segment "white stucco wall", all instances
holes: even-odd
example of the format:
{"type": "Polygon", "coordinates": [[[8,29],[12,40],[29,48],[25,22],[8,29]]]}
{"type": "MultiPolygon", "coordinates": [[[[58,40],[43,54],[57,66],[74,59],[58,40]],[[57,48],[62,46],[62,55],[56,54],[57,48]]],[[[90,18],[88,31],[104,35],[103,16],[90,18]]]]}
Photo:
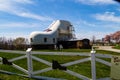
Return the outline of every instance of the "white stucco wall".
{"type": "Polygon", "coordinates": [[[62,20],[58,20],[56,21],[55,21],[50,25],[46,31],[41,32],[37,31],[38,32],[35,31],[30,34],[30,40],[31,44],[35,45],[38,44],[56,44],[59,37],[59,40],[66,40],[71,38],[67,36],[73,33],[69,31],[68,32],[68,28],[69,26],[71,30],[71,23],[68,21],[62,20]],[[61,31],[61,33],[58,32],[61,31]],[[45,39],[46,37],[46,41],[45,39]]]}

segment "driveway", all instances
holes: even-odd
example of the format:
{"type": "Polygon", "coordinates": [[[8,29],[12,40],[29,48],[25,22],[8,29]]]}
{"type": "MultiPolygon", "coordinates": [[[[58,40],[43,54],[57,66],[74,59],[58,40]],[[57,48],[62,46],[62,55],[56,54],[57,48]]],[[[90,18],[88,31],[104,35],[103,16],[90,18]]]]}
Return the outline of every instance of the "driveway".
{"type": "Polygon", "coordinates": [[[114,46],[95,46],[98,47],[98,50],[103,50],[116,52],[120,53],[120,50],[119,49],[115,49],[111,48],[114,46]]]}

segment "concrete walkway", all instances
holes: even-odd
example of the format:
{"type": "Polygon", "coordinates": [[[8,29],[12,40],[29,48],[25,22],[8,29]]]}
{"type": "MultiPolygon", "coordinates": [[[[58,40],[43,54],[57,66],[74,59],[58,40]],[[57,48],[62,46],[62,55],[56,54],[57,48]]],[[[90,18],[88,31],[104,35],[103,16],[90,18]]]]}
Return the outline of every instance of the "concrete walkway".
{"type": "Polygon", "coordinates": [[[99,50],[103,50],[116,52],[120,53],[120,50],[119,49],[115,49],[111,48],[114,46],[94,46],[99,48],[97,49],[99,50]]]}

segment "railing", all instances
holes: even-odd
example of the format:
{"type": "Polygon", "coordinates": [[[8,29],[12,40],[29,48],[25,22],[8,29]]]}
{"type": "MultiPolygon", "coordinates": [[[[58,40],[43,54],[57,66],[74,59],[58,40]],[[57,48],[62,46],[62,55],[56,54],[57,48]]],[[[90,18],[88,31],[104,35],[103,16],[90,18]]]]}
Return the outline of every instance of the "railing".
{"type": "MultiPolygon", "coordinates": [[[[72,71],[68,69],[66,69],[66,67],[76,64],[85,62],[90,61],[91,61],[91,73],[92,80],[96,80],[96,61],[106,65],[109,66],[111,66],[111,63],[101,59],[100,58],[110,58],[112,57],[111,55],[101,54],[94,54],[97,53],[93,50],[95,49],[92,49],[91,53],[81,53],[83,54],[77,53],[57,53],[59,52],[55,53],[56,52],[52,53],[38,53],[40,52],[32,53],[31,55],[31,52],[32,48],[28,48],[26,51],[26,55],[18,57],[8,60],[4,59],[1,56],[0,59],[1,63],[0,64],[6,64],[10,65],[19,70],[23,72],[29,76],[27,77],[33,78],[37,77],[46,79],[51,80],[49,79],[53,80],[52,79],[58,80],[56,78],[44,77],[40,76],[36,76],[34,75],[38,74],[52,70],[55,68],[63,69],[64,71],[64,72],[77,77],[84,80],[90,80],[91,78],[89,78],[86,76],[80,74],[76,72],[72,71]],[[69,62],[62,64],[60,64],[56,62],[57,63],[52,63],[48,61],[37,57],[32,55],[32,54],[36,54],[49,55],[61,55],[76,56],[88,56],[88,58],[86,58],[74,61],[69,62]],[[33,64],[35,63],[32,63],[32,60],[37,60],[35,61],[41,62],[49,66],[50,66],[50,67],[42,69],[42,70],[33,71],[33,64]],[[24,58],[27,58],[27,70],[13,63],[14,61],[19,60],[24,58]],[[99,58],[97,57],[101,57],[99,58]]],[[[2,73],[2,71],[4,72],[6,71],[0,70],[2,73]]]]}

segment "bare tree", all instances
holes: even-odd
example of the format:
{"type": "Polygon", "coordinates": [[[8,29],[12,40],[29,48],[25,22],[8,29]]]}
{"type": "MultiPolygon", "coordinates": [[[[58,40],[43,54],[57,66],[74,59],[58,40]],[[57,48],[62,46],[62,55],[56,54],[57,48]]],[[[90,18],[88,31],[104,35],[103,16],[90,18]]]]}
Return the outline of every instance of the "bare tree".
{"type": "Polygon", "coordinates": [[[96,40],[94,39],[96,39],[94,35],[92,37],[92,44],[95,44],[96,42],[96,40]]]}
{"type": "Polygon", "coordinates": [[[4,49],[7,48],[7,39],[4,37],[0,37],[0,48],[4,49]]]}
{"type": "Polygon", "coordinates": [[[13,42],[14,47],[15,45],[15,49],[24,49],[25,43],[25,38],[21,37],[16,38],[13,42]]]}
{"type": "Polygon", "coordinates": [[[15,49],[24,50],[22,49],[27,49],[27,48],[29,44],[29,43],[28,39],[21,37],[15,38],[17,39],[8,38],[8,39],[5,37],[0,37],[0,49],[11,49],[9,50],[13,49],[11,50],[15,49]]]}

